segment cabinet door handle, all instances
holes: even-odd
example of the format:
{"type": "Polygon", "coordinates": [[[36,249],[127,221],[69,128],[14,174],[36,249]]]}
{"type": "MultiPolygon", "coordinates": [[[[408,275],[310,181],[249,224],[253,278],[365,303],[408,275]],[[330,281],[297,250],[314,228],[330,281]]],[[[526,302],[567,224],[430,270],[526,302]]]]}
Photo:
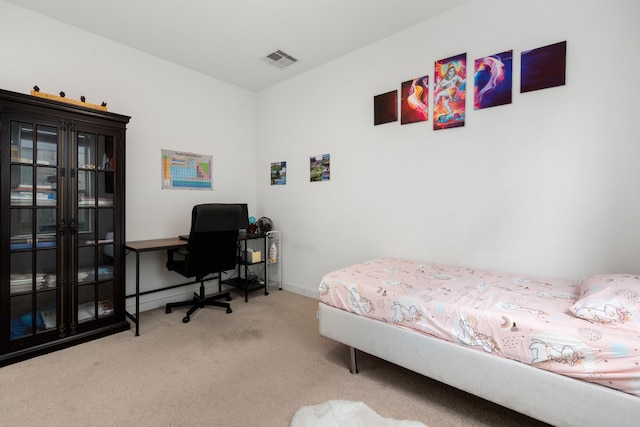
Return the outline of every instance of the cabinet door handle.
{"type": "Polygon", "coordinates": [[[57,229],[58,233],[63,235],[66,229],[66,225],[63,219],[58,222],[57,229]]]}
{"type": "Polygon", "coordinates": [[[72,219],[69,223],[69,228],[73,234],[74,233],[75,233],[77,229],[77,225],[75,219],[72,219]]]}

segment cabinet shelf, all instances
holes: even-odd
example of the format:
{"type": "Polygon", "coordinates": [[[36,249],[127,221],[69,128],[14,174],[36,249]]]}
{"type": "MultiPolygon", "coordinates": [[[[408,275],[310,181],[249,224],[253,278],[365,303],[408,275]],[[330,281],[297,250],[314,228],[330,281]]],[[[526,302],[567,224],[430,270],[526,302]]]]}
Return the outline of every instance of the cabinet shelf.
{"type": "Polygon", "coordinates": [[[264,264],[267,262],[263,260],[254,262],[252,261],[247,261],[242,258],[243,257],[238,257],[237,262],[237,264],[250,266],[264,264]]]}
{"type": "Polygon", "coordinates": [[[222,281],[224,285],[225,284],[240,288],[249,292],[261,289],[264,289],[264,284],[261,284],[257,281],[250,278],[249,279],[237,277],[222,281]]]}
{"type": "Polygon", "coordinates": [[[229,285],[244,290],[245,302],[248,302],[248,294],[256,290],[263,289],[265,295],[268,295],[265,273],[266,259],[265,260],[266,236],[264,235],[246,234],[239,237],[238,254],[236,258],[236,271],[237,277],[232,278],[221,281],[221,284],[229,285]],[[261,260],[255,262],[246,260],[246,255],[244,258],[241,254],[246,254],[249,247],[249,241],[255,246],[260,245],[261,260]],[[257,273],[251,271],[256,269],[262,269],[257,273]]]}

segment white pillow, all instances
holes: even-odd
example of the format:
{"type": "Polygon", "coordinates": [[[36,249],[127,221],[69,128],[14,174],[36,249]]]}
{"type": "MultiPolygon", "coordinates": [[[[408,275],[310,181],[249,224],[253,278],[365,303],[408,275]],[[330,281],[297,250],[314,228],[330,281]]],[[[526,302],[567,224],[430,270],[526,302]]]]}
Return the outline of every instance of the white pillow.
{"type": "Polygon", "coordinates": [[[636,331],[640,330],[640,275],[616,274],[601,274],[588,277],[579,284],[580,297],[570,309],[574,316],[587,320],[597,322],[615,327],[629,328],[636,331]]]}

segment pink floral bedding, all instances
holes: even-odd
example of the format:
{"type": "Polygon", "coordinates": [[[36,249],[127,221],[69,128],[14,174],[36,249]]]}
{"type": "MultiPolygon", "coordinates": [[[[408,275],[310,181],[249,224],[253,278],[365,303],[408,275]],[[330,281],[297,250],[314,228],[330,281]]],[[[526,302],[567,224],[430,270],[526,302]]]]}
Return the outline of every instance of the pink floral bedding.
{"type": "Polygon", "coordinates": [[[583,301],[579,282],[540,278],[475,269],[388,258],[379,258],[335,271],[324,276],[320,285],[320,298],[322,302],[341,309],[417,331],[564,375],[604,385],[640,396],[640,327],[634,327],[640,318],[635,306],[640,305],[640,278],[636,276],[599,275],[597,284],[589,283],[589,290],[607,288],[609,283],[618,283],[618,287],[612,287],[618,300],[583,301]],[[581,315],[587,308],[591,312],[609,313],[604,322],[588,319],[581,315]]]}

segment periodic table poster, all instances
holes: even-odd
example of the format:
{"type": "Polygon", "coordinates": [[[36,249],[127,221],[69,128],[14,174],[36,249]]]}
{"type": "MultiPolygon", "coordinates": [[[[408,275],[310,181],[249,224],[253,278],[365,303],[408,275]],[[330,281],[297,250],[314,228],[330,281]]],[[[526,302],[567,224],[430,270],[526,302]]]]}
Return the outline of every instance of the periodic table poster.
{"type": "Polygon", "coordinates": [[[179,189],[202,190],[213,190],[213,157],[209,155],[196,154],[162,149],[162,189],[179,189]]]}

